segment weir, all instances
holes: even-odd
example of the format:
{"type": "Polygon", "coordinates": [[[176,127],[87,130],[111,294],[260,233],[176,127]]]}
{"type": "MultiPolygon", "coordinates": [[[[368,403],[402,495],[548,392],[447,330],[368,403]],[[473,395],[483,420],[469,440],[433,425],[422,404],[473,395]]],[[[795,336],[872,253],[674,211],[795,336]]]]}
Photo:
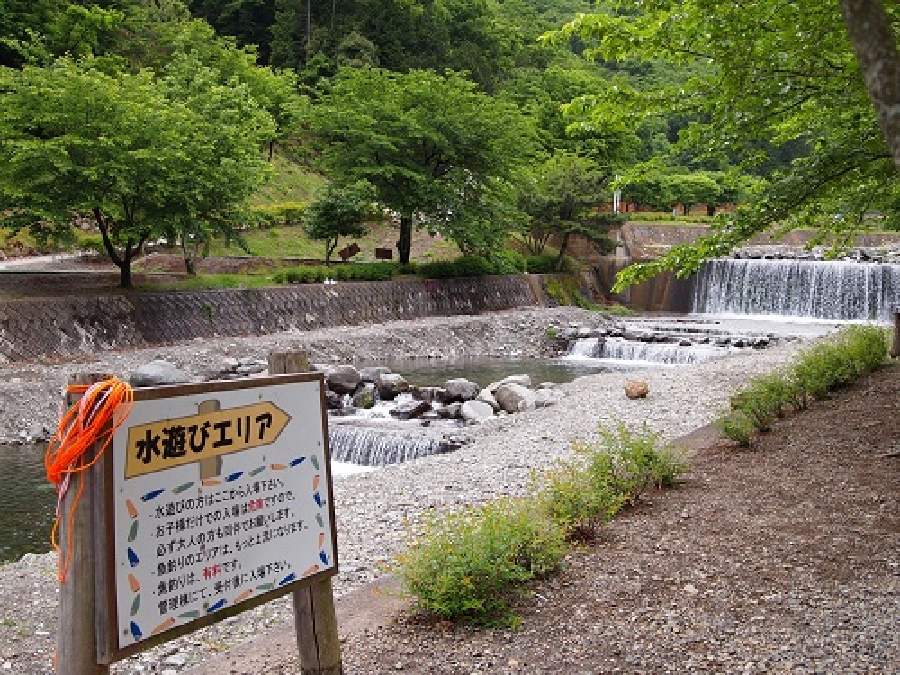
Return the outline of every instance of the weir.
{"type": "Polygon", "coordinates": [[[900,265],[841,261],[778,260],[760,259],[717,259],[705,263],[695,277],[692,307],[692,312],[707,314],[785,315],[828,320],[889,320],[893,309],[900,305],[900,265]]]}
{"type": "Polygon", "coordinates": [[[446,441],[424,436],[412,437],[377,429],[340,424],[332,426],[329,431],[329,441],[332,460],[366,466],[382,466],[400,463],[419,458],[451,451],[454,447],[446,441]]]}
{"type": "Polygon", "coordinates": [[[582,338],[573,342],[567,358],[578,359],[592,358],[597,359],[611,359],[627,361],[642,361],[661,364],[688,364],[699,363],[725,355],[725,350],[714,347],[690,346],[683,346],[675,344],[640,342],[615,338],[582,338]]]}

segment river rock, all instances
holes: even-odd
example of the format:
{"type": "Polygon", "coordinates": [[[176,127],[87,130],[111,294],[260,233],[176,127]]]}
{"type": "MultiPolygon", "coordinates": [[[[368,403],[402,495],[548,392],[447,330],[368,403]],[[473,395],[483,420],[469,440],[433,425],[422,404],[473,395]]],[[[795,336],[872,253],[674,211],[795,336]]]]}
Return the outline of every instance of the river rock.
{"type": "Polygon", "coordinates": [[[489,404],[479,400],[470,400],[461,404],[460,411],[461,417],[468,422],[480,422],[493,417],[494,410],[489,404]]]}
{"type": "Polygon", "coordinates": [[[409,420],[420,416],[431,409],[430,403],[423,401],[415,401],[415,400],[400,404],[395,408],[390,411],[390,415],[402,420],[409,420]]]}
{"type": "Polygon", "coordinates": [[[439,417],[445,419],[458,419],[461,415],[461,411],[462,403],[456,402],[438,408],[436,412],[439,417]]]}
{"type": "Polygon", "coordinates": [[[331,389],[339,394],[353,394],[357,388],[361,381],[360,373],[354,366],[348,365],[339,365],[331,368],[326,371],[326,381],[331,389]]]}
{"type": "Polygon", "coordinates": [[[372,366],[368,367],[364,367],[359,370],[362,382],[377,383],[379,376],[384,375],[391,374],[392,371],[388,368],[384,366],[372,366]]]}
{"type": "Polygon", "coordinates": [[[375,406],[375,385],[367,382],[362,385],[354,394],[352,398],[352,405],[357,408],[370,409],[375,406]]]}
{"type": "Polygon", "coordinates": [[[477,400],[488,404],[495,412],[500,410],[500,406],[493,394],[486,388],[480,391],[476,399],[477,400]]]}
{"type": "Polygon", "coordinates": [[[526,388],[531,386],[531,377],[526,374],[517,374],[508,376],[497,382],[489,384],[487,388],[493,395],[499,387],[506,384],[516,384],[526,388]]]}
{"type": "Polygon", "coordinates": [[[375,383],[381,400],[393,400],[396,396],[409,390],[410,388],[407,380],[398,374],[389,373],[379,375],[375,383]]]}
{"type": "Polygon", "coordinates": [[[555,404],[560,401],[562,397],[560,392],[558,390],[549,388],[542,388],[534,391],[535,403],[535,407],[540,408],[549,406],[555,404]]]}
{"type": "Polygon", "coordinates": [[[190,377],[186,372],[180,369],[173,363],[163,360],[154,360],[138,368],[130,374],[129,379],[130,384],[137,387],[177,384],[188,382],[190,377]]]}
{"type": "Polygon", "coordinates": [[[649,392],[649,385],[646,381],[640,380],[628,380],[625,385],[625,394],[630,399],[646,398],[649,392]]]}
{"type": "Polygon", "coordinates": [[[340,410],[343,406],[343,397],[329,389],[325,389],[325,398],[326,408],[330,410],[340,410]]]}
{"type": "Polygon", "coordinates": [[[534,409],[535,407],[535,394],[524,386],[513,382],[500,385],[493,394],[495,398],[502,409],[511,413],[534,409]]]}
{"type": "Polygon", "coordinates": [[[445,383],[443,388],[445,393],[442,398],[442,402],[448,403],[452,402],[474,400],[478,395],[481,387],[476,383],[463,378],[455,378],[449,380],[445,383]]]}

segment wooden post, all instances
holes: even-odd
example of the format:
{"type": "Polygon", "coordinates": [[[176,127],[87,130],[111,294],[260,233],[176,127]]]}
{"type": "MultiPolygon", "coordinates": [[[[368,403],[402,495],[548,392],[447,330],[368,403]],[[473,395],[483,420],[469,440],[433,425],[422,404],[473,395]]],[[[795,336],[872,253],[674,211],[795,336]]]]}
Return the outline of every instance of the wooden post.
{"type": "Polygon", "coordinates": [[[900,311],[896,311],[894,317],[894,328],[893,345],[891,351],[891,356],[895,358],[900,358],[900,311]]]}
{"type": "MultiPolygon", "coordinates": [[[[55,657],[57,674],[62,675],[106,675],[110,672],[108,666],[97,664],[97,637],[95,619],[95,561],[94,522],[96,484],[101,478],[95,467],[73,478],[60,505],[60,527],[59,534],[60,556],[64,561],[67,554],[70,522],[68,516],[80,487],[79,481],[85,481],[83,490],[71,520],[71,539],[73,548],[65,582],[60,586],[57,652],[55,657]]],[[[108,375],[92,374],[79,374],[70,378],[70,384],[91,384],[108,378],[108,375]]],[[[82,396],[69,394],[65,397],[67,406],[74,404],[82,396]]],[[[90,461],[93,457],[96,447],[85,460],[90,461]]]]}
{"type": "MultiPolygon", "coordinates": [[[[343,671],[341,661],[340,648],[331,577],[293,592],[293,603],[296,634],[302,675],[341,675],[343,671]]],[[[273,375],[305,372],[309,370],[309,362],[307,354],[303,352],[272,352],[269,357],[269,374],[273,375]]]]}

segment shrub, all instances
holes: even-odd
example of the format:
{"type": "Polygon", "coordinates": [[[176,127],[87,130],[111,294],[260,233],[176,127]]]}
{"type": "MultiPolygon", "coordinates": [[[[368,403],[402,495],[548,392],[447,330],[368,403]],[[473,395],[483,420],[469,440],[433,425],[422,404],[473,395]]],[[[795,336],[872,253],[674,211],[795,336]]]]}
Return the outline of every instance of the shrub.
{"type": "Polygon", "coordinates": [[[614,432],[600,428],[600,440],[598,444],[576,443],[574,448],[578,457],[572,462],[566,463],[548,474],[545,486],[539,496],[539,502],[550,518],[561,526],[570,539],[589,539],[594,536],[598,527],[607,522],[627,503],[632,504],[649,488],[670,486],[684,469],[684,463],[670,446],[662,444],[660,436],[645,428],[640,432],[633,432],[624,426],[619,426],[614,432]]]}
{"type": "Polygon", "coordinates": [[[356,263],[327,266],[322,265],[314,266],[300,266],[279,270],[273,277],[277,283],[320,283],[329,278],[344,281],[368,281],[389,280],[397,273],[398,265],[388,262],[380,262],[378,263],[356,263]]]}
{"type": "Polygon", "coordinates": [[[759,431],[768,431],[772,422],[778,417],[782,417],[785,406],[796,400],[795,389],[795,384],[779,374],[771,374],[757,377],[751,380],[750,384],[731,398],[731,410],[742,412],[759,431]]]}
{"type": "Polygon", "coordinates": [[[416,270],[419,275],[428,278],[478,277],[495,273],[495,268],[488,260],[475,256],[463,256],[451,261],[436,261],[417,265],[416,270]]]}
{"type": "Polygon", "coordinates": [[[559,272],[572,273],[579,271],[579,264],[575,259],[569,256],[564,256],[562,270],[557,270],[557,256],[549,254],[542,254],[540,255],[530,255],[525,258],[525,264],[528,272],[535,274],[554,274],[559,272]]]}
{"type": "Polygon", "coordinates": [[[421,609],[446,619],[459,619],[478,624],[514,623],[515,618],[510,612],[508,603],[511,591],[528,580],[547,574],[558,566],[565,552],[563,529],[550,520],[529,500],[504,499],[476,508],[472,508],[429,521],[419,541],[398,557],[398,572],[407,590],[415,596],[421,609]]]}
{"type": "Polygon", "coordinates": [[[300,202],[285,202],[283,203],[271,204],[263,206],[256,206],[252,208],[252,214],[256,223],[260,227],[271,227],[294,226],[302,224],[305,212],[307,208],[307,204],[300,202]]]}
{"type": "Polygon", "coordinates": [[[492,256],[490,261],[492,264],[493,274],[520,274],[524,272],[526,268],[526,258],[521,254],[515,251],[509,250],[502,250],[492,256]]]}
{"type": "Polygon", "coordinates": [[[731,411],[723,416],[718,420],[717,424],[722,431],[727,437],[736,442],[742,447],[749,447],[751,443],[754,424],[743,412],[737,411],[731,411]]]}

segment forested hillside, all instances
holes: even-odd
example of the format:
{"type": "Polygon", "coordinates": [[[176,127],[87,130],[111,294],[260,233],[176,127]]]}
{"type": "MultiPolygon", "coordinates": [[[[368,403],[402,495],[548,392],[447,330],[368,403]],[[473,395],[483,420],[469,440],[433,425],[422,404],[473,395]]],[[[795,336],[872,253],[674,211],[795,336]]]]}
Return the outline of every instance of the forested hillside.
{"type": "MultiPolygon", "coordinates": [[[[569,238],[576,233],[605,248],[617,215],[599,210],[618,188],[624,201],[666,211],[705,203],[711,216],[719,205],[746,205],[722,217],[717,241],[694,250],[700,256],[721,251],[762,228],[801,222],[840,239],[853,228],[897,226],[897,174],[838,9],[809,4],[807,13],[763,3],[747,12],[701,3],[547,0],[81,0],[7,0],[0,8],[0,114],[0,211],[6,228],[27,228],[40,240],[69,237],[75,222],[93,221],[126,286],[131,263],[146,242],[164,237],[182,247],[187,268],[221,236],[238,242],[250,226],[302,225],[330,253],[342,238],[358,236],[373,219],[397,224],[399,262],[409,262],[411,235],[416,228],[442,234],[468,256],[495,259],[513,238],[537,254],[552,252],[562,267],[569,238]],[[837,169],[819,185],[809,180],[828,161],[837,169]],[[277,172],[277,188],[266,187],[277,172]]],[[[897,27],[898,11],[881,9],[888,36],[897,27]]]]}

